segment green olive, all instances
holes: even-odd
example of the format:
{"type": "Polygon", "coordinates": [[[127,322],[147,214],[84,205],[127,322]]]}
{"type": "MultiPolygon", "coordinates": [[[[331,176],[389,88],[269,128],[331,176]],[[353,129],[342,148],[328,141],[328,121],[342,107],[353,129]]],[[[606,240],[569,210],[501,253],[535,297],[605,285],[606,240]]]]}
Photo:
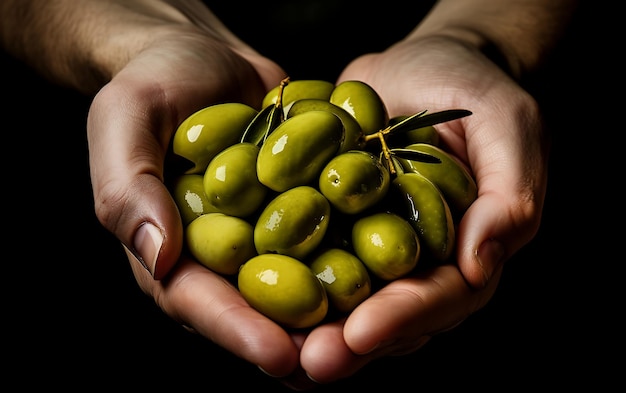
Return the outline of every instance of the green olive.
{"type": "Polygon", "coordinates": [[[194,113],[188,117],[180,124],[175,133],[172,142],[173,153],[189,161],[192,166],[184,173],[204,173],[211,159],[225,148],[234,144],[240,140],[244,131],[259,111],[249,106],[241,103],[223,103],[206,107],[194,113]]]}
{"type": "Polygon", "coordinates": [[[242,296],[250,306],[269,318],[285,327],[292,328],[308,328],[320,323],[326,316],[329,306],[328,296],[321,282],[307,265],[297,259],[288,256],[276,254],[263,254],[248,260],[241,268],[238,275],[238,288],[242,296]]]}
{"type": "Polygon", "coordinates": [[[354,214],[359,213],[381,201],[386,195],[390,185],[391,177],[389,170],[383,165],[377,156],[369,152],[358,150],[352,150],[338,155],[331,159],[323,169],[319,177],[319,189],[335,208],[343,213],[354,214]]]}
{"type": "MultiPolygon", "coordinates": [[[[323,80],[309,80],[304,79],[291,81],[283,88],[282,102],[282,106],[286,109],[285,114],[288,111],[290,104],[298,100],[311,98],[324,100],[328,101],[330,97],[331,93],[335,86],[333,83],[323,80]]],[[[264,98],[262,102],[262,108],[276,104],[280,88],[280,84],[269,91],[264,98]]]]}
{"type": "Polygon", "coordinates": [[[239,217],[247,217],[256,211],[264,201],[269,189],[258,181],[256,170],[256,162],[260,148],[253,143],[237,143],[225,149],[214,157],[208,165],[203,178],[204,191],[211,204],[219,209],[223,213],[239,217]]]}
{"type": "Polygon", "coordinates": [[[443,195],[439,189],[431,180],[417,172],[408,172],[394,178],[390,190],[391,197],[396,203],[394,204],[402,216],[411,224],[418,234],[421,244],[438,260],[443,261],[448,259],[452,254],[455,243],[455,229],[451,211],[443,195]]]}
{"type": "Polygon", "coordinates": [[[217,207],[213,206],[205,194],[203,184],[203,175],[199,174],[183,174],[176,177],[172,182],[170,187],[170,191],[179,209],[183,223],[185,226],[199,216],[203,214],[220,211],[217,207]]]}
{"type": "Polygon", "coordinates": [[[215,272],[226,275],[235,275],[239,270],[240,266],[251,258],[257,255],[255,250],[252,225],[243,219],[219,213],[207,213],[193,220],[185,229],[185,237],[188,250],[196,260],[215,272]]]}
{"type": "Polygon", "coordinates": [[[318,191],[314,188],[309,186],[298,186],[279,194],[267,204],[258,217],[254,230],[254,240],[258,254],[273,253],[288,255],[301,260],[317,247],[323,239],[329,224],[330,214],[330,205],[327,199],[318,191]]]}
{"type": "Polygon", "coordinates": [[[413,160],[399,159],[404,168],[405,172],[419,172],[430,180],[441,190],[456,218],[461,217],[477,197],[478,193],[477,184],[467,168],[456,157],[445,151],[442,148],[425,143],[416,143],[406,146],[406,149],[428,154],[436,157],[442,162],[438,163],[432,163],[413,160]]]}
{"type": "Polygon", "coordinates": [[[384,129],[388,125],[389,117],[386,107],[382,99],[374,89],[364,82],[354,80],[350,80],[339,83],[333,90],[329,100],[332,103],[342,108],[355,117],[360,126],[364,135],[372,134],[384,129]]]}
{"type": "Polygon", "coordinates": [[[371,295],[371,280],[366,267],[355,255],[345,250],[338,248],[331,248],[322,251],[311,261],[309,265],[311,269],[322,282],[327,293],[330,302],[337,311],[345,313],[350,312],[363,301],[371,295]]]}
{"type": "Polygon", "coordinates": [[[324,111],[309,111],[288,119],[281,123],[267,138],[261,147],[257,161],[257,174],[260,182],[275,191],[281,192],[296,186],[309,184],[317,180],[320,172],[329,160],[336,154],[343,139],[344,132],[341,120],[334,114],[324,111]]]}
{"type": "Polygon", "coordinates": [[[301,99],[292,104],[287,114],[287,118],[289,118],[308,111],[317,110],[327,111],[333,113],[339,117],[343,124],[345,134],[344,139],[339,149],[338,154],[350,150],[357,149],[361,149],[365,147],[365,143],[360,125],[353,116],[342,108],[336,105],[331,103],[327,100],[317,99],[301,99]]]}
{"type": "Polygon", "coordinates": [[[387,212],[380,212],[365,216],[356,221],[352,230],[352,240],[355,254],[369,269],[375,275],[384,280],[393,280],[401,277],[412,271],[417,265],[421,252],[420,242],[416,232],[409,222],[401,216],[387,212]]]}

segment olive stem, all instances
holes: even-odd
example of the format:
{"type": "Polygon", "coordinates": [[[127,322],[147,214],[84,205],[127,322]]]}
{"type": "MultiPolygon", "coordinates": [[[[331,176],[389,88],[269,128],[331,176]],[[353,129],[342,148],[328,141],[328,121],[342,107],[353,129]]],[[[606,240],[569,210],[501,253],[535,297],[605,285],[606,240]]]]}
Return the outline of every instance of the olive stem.
{"type": "Polygon", "coordinates": [[[280,121],[281,123],[284,119],[284,115],[282,110],[283,106],[282,101],[284,88],[287,86],[290,81],[290,79],[288,75],[287,77],[280,81],[279,89],[275,106],[278,109],[280,109],[279,113],[280,115],[280,121]]]}
{"type": "Polygon", "coordinates": [[[391,158],[390,149],[387,144],[385,139],[385,135],[389,133],[391,127],[388,127],[375,133],[363,136],[366,143],[371,140],[376,139],[380,141],[383,154],[388,163],[389,170],[392,175],[396,173],[395,168],[393,162],[391,158]]]}

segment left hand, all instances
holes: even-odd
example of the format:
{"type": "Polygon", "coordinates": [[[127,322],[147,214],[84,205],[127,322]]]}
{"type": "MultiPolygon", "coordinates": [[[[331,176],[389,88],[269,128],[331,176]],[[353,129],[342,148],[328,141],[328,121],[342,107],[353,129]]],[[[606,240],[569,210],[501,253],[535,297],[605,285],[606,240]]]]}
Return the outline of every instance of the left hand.
{"type": "Polygon", "coordinates": [[[302,344],[300,359],[302,367],[313,380],[324,383],[349,376],[374,359],[413,352],[437,333],[451,329],[488,303],[495,291],[502,272],[503,262],[533,238],[539,226],[546,189],[547,171],[547,140],[544,136],[541,117],[535,100],[512,79],[479,51],[446,38],[436,37],[398,43],[382,53],[366,55],[355,60],[344,71],[337,83],[346,80],[361,80],[371,85],[383,99],[391,116],[414,114],[425,109],[432,112],[448,109],[469,109],[473,114],[461,119],[437,125],[443,146],[470,167],[477,181],[479,196],[466,212],[457,229],[456,264],[446,264],[391,282],[362,303],[345,319],[317,327],[310,332],[302,344]]]}

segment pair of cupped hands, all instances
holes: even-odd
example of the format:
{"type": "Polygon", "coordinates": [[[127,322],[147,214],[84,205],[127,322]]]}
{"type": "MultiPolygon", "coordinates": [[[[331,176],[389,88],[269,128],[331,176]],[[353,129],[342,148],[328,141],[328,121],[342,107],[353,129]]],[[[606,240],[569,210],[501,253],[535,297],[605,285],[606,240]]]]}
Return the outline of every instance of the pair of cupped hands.
{"type": "Polygon", "coordinates": [[[436,126],[446,149],[468,164],[477,182],[479,194],[458,225],[455,261],[390,282],[362,303],[349,316],[305,331],[289,332],[249,306],[227,279],[182,255],[183,228],[177,207],[163,181],[169,143],[178,125],[194,111],[218,102],[243,102],[258,109],[264,95],[289,74],[277,64],[231,36],[220,37],[186,28],[154,37],[143,48],[121,55],[110,81],[95,95],[87,121],[90,162],[96,214],[101,223],[123,243],[139,287],[171,318],[296,389],[306,388],[311,379],[322,384],[348,377],[376,358],[414,352],[436,334],[453,328],[489,302],[497,287],[505,261],[533,238],[538,229],[546,186],[547,145],[539,110],[534,99],[508,75],[476,49],[444,37],[409,38],[380,53],[363,55],[349,64],[334,83],[356,79],[367,83],[380,94],[391,116],[455,109],[469,109],[473,115],[436,126]]]}

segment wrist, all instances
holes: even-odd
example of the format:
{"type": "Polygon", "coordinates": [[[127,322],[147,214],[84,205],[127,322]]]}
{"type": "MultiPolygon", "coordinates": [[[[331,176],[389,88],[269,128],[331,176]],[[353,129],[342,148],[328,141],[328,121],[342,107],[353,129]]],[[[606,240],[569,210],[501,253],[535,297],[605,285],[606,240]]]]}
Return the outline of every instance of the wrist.
{"type": "Polygon", "coordinates": [[[0,31],[0,45],[11,55],[34,68],[42,75],[58,84],[75,88],[84,93],[93,94],[106,83],[137,53],[150,44],[171,32],[171,26],[192,26],[187,17],[166,2],[153,2],[146,6],[142,2],[132,3],[126,0],[101,1],[49,0],[3,0],[0,5],[0,16],[3,21],[0,31]]]}
{"type": "Polygon", "coordinates": [[[570,23],[578,6],[578,0],[527,0],[523,2],[496,2],[488,0],[440,0],[433,10],[407,38],[412,39],[433,36],[446,37],[478,50],[498,65],[514,79],[520,81],[537,72],[544,64],[566,30],[565,26],[570,23]]]}

